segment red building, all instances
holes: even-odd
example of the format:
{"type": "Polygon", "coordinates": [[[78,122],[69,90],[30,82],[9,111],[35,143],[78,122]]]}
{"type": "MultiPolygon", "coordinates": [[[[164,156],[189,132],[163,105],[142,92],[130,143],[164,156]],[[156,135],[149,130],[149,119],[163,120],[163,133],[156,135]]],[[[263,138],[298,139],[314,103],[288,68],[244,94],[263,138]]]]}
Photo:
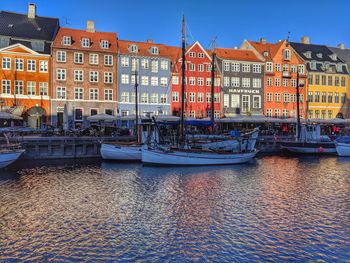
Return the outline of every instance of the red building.
{"type": "MultiPolygon", "coordinates": [[[[185,109],[184,109],[186,117],[197,118],[205,118],[211,116],[211,66],[212,60],[211,53],[207,51],[197,42],[186,49],[186,64],[185,109]]],[[[179,116],[181,109],[181,83],[182,69],[181,71],[182,60],[180,54],[179,59],[176,59],[173,66],[172,81],[172,111],[173,115],[179,116]]],[[[214,112],[215,118],[220,118],[222,110],[221,109],[221,78],[219,73],[217,70],[215,76],[214,101],[214,112]]]]}
{"type": "Polygon", "coordinates": [[[299,76],[300,96],[300,116],[306,117],[306,99],[307,81],[306,83],[307,73],[306,66],[303,60],[286,40],[275,43],[267,43],[265,38],[261,38],[260,42],[249,41],[245,40],[240,48],[252,50],[264,58],[265,63],[264,94],[264,114],[269,117],[284,118],[296,117],[297,108],[296,97],[297,75],[297,71],[299,71],[299,76]]]}

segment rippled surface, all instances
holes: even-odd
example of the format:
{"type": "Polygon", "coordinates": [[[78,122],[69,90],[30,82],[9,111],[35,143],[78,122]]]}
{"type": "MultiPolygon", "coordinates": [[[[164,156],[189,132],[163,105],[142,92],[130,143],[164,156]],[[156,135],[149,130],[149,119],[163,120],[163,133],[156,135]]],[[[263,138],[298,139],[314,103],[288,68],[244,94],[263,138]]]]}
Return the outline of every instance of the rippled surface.
{"type": "Polygon", "coordinates": [[[0,261],[111,261],[184,262],[195,261],[200,262],[305,261],[350,261],[350,159],[328,158],[300,158],[264,157],[249,165],[195,168],[151,168],[136,164],[102,163],[49,166],[41,166],[13,171],[0,171],[0,261]]]}

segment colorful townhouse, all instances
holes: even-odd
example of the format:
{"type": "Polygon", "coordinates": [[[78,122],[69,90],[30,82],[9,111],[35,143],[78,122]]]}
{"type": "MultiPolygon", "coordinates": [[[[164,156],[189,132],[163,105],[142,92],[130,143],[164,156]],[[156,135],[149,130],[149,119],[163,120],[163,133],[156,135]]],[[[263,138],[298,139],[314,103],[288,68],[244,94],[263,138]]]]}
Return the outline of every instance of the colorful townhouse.
{"type": "Polygon", "coordinates": [[[267,117],[286,118],[290,118],[297,117],[296,89],[297,85],[297,72],[299,72],[300,116],[305,118],[307,105],[305,101],[307,86],[306,88],[307,73],[306,66],[303,60],[290,44],[287,40],[280,41],[276,43],[267,43],[265,38],[261,38],[259,42],[244,40],[241,46],[241,49],[248,50],[252,50],[263,57],[265,61],[265,67],[264,72],[265,76],[264,85],[264,113],[267,117]]]}
{"type": "Polygon", "coordinates": [[[320,45],[310,44],[309,37],[302,37],[301,43],[291,42],[290,44],[303,60],[306,61],[308,73],[307,107],[308,117],[310,119],[330,119],[338,117],[346,117],[347,113],[347,93],[349,88],[348,77],[349,73],[345,62],[339,58],[337,54],[324,45],[320,45]]]}
{"type": "Polygon", "coordinates": [[[49,122],[50,116],[51,76],[51,44],[59,28],[59,20],[55,18],[44,17],[36,15],[36,8],[35,4],[28,4],[28,14],[21,14],[3,11],[0,12],[0,59],[1,63],[0,78],[1,91],[0,98],[1,111],[7,111],[22,116],[25,122],[29,127],[38,128],[49,122]]]}
{"type": "Polygon", "coordinates": [[[239,115],[261,115],[265,112],[263,111],[264,99],[264,59],[261,55],[249,50],[241,50],[230,48],[216,48],[215,50],[219,67],[222,74],[223,87],[222,90],[223,97],[222,104],[223,105],[222,112],[223,117],[231,117],[239,115]]]}
{"type": "Polygon", "coordinates": [[[139,42],[122,40],[118,40],[118,116],[135,116],[135,100],[136,96],[135,91],[135,85],[136,79],[138,86],[138,112],[140,116],[171,115],[171,69],[172,65],[171,60],[171,47],[161,44],[156,44],[150,39],[145,42],[139,42]]]}
{"type": "MultiPolygon", "coordinates": [[[[341,43],[336,47],[329,47],[329,49],[333,52],[342,60],[347,64],[347,71],[350,72],[350,49],[346,48],[345,49],[345,45],[341,43]]],[[[347,82],[347,87],[346,104],[345,102],[342,106],[341,112],[343,113],[343,117],[346,118],[350,118],[350,75],[347,75],[347,79],[346,84],[347,82]]]]}
{"type": "MultiPolygon", "coordinates": [[[[193,118],[206,118],[211,116],[211,90],[212,76],[211,78],[212,58],[211,53],[202,47],[199,42],[195,42],[195,43],[187,47],[185,55],[186,59],[185,100],[185,106],[184,113],[186,117],[193,118]]],[[[181,55],[179,55],[179,59],[175,62],[172,79],[172,102],[171,106],[173,115],[178,116],[181,114],[181,103],[182,99],[181,95],[182,89],[181,85],[182,81],[181,77],[182,73],[181,67],[182,63],[181,55]]],[[[214,84],[214,117],[219,119],[222,115],[222,110],[221,103],[222,99],[221,90],[222,86],[220,68],[216,65],[214,84]]]]}
{"type": "Polygon", "coordinates": [[[51,110],[52,108],[52,125],[62,127],[64,123],[64,116],[67,116],[69,128],[79,127],[89,125],[87,117],[102,113],[112,115],[117,114],[117,37],[116,33],[110,32],[96,32],[93,21],[87,21],[87,25],[86,30],[82,30],[67,28],[60,28],[54,41],[52,48],[52,64],[53,72],[51,110]]]}

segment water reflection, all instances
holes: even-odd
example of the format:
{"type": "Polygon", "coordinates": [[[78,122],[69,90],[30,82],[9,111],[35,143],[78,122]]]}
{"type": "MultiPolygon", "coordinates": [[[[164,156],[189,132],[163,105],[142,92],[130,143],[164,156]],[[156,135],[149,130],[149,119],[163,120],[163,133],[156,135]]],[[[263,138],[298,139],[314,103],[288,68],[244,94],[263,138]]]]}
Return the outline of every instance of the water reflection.
{"type": "Polygon", "coordinates": [[[249,165],[189,168],[190,167],[160,168],[144,167],[140,164],[127,164],[91,162],[87,165],[81,163],[53,165],[39,165],[17,171],[7,171],[1,175],[0,186],[0,259],[5,260],[17,259],[33,261],[106,261],[110,260],[135,261],[228,261],[303,261],[312,260],[341,261],[350,257],[349,250],[350,226],[349,221],[350,205],[350,162],[341,162],[336,158],[316,158],[317,162],[303,158],[265,157],[249,165]]]}

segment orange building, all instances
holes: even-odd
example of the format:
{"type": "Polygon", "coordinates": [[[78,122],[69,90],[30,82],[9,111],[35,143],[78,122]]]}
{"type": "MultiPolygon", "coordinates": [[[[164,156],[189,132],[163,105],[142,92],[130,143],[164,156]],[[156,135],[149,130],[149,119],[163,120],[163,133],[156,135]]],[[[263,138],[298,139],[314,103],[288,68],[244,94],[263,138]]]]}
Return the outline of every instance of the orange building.
{"type": "Polygon", "coordinates": [[[249,41],[245,40],[241,45],[241,49],[247,49],[252,50],[264,58],[266,62],[265,61],[264,94],[264,114],[269,117],[286,118],[296,117],[297,109],[296,97],[297,75],[297,71],[299,72],[300,112],[300,116],[306,118],[306,111],[307,107],[306,100],[307,80],[307,73],[306,66],[304,61],[286,40],[275,43],[267,43],[265,39],[261,38],[260,42],[249,41]]]}

